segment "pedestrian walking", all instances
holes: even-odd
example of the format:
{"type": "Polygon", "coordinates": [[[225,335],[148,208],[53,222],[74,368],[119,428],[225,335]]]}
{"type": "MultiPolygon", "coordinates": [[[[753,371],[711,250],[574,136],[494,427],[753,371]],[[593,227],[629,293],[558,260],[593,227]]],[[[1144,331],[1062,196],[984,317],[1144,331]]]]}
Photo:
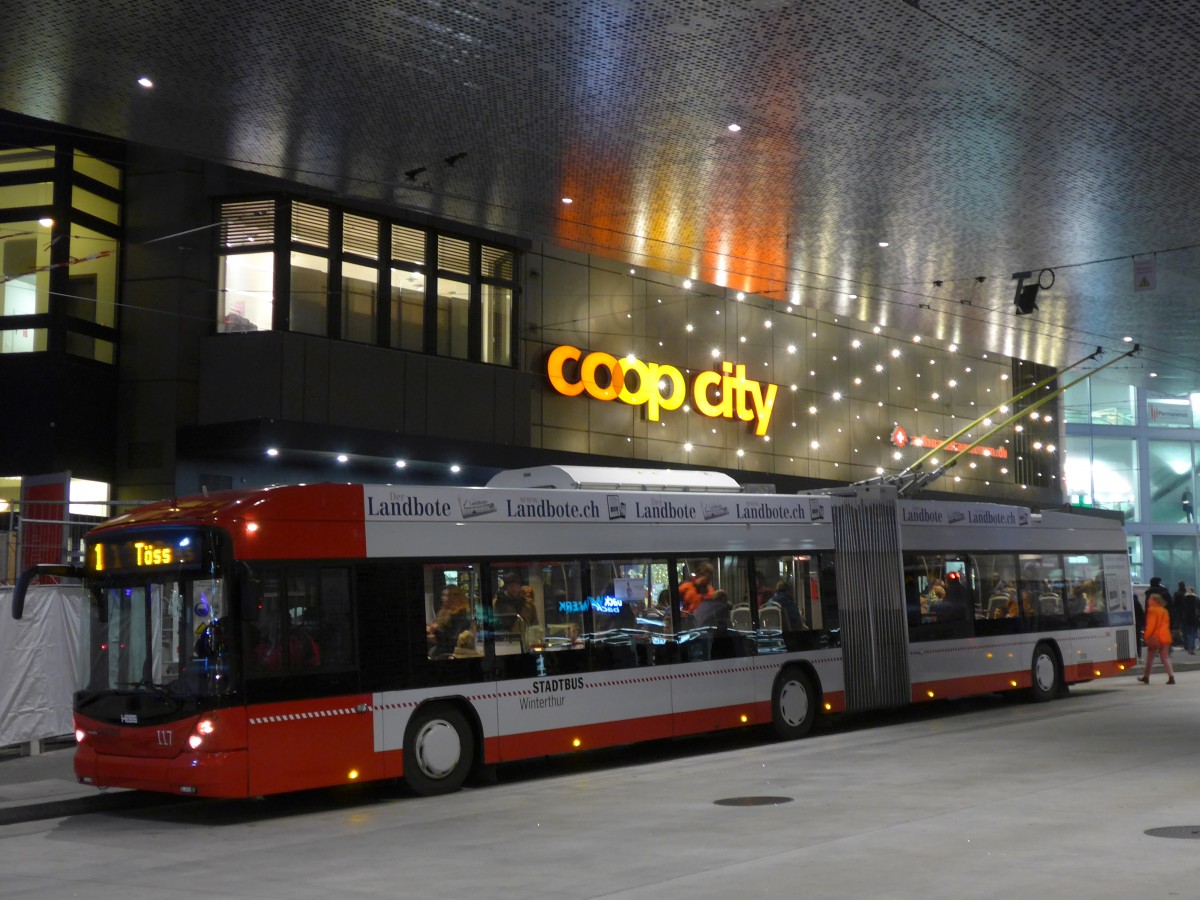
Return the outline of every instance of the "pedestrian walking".
{"type": "Polygon", "coordinates": [[[1161,579],[1154,578],[1146,595],[1146,617],[1145,640],[1147,651],[1147,656],[1144,674],[1137,679],[1142,682],[1148,684],[1151,669],[1155,655],[1160,657],[1168,675],[1167,685],[1176,683],[1170,657],[1172,640],[1169,615],[1164,600],[1165,589],[1161,589],[1161,579]]]}

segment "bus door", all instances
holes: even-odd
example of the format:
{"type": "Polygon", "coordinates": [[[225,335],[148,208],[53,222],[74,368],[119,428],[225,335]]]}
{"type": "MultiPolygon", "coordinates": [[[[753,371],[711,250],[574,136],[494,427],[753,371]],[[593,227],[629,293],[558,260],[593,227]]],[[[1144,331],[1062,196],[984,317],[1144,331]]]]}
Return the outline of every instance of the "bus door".
{"type": "Polygon", "coordinates": [[[754,697],[754,673],[744,658],[756,654],[755,603],[745,558],[732,555],[677,558],[673,564],[680,614],[680,629],[676,638],[679,670],[671,680],[671,699],[676,735],[730,727],[742,721],[754,697]]]}

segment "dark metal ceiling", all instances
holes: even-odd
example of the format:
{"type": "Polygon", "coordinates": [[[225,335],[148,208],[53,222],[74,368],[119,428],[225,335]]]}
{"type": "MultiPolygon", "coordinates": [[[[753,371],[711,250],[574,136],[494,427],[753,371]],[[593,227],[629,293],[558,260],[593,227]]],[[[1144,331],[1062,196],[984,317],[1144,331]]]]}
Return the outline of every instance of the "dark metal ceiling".
{"type": "Polygon", "coordinates": [[[785,300],[798,293],[802,304],[1058,366],[1134,337],[1144,354],[1111,373],[1171,393],[1200,387],[1200,106],[1200,7],[1191,0],[620,0],[390,0],[260,0],[254,3],[22,0],[7,5],[0,37],[0,108],[277,174],[346,194],[383,201],[785,300]],[[1055,273],[1033,316],[1013,315],[1014,272],[1055,273]],[[1156,289],[1134,292],[1134,256],[1156,263],[1156,289]]]}

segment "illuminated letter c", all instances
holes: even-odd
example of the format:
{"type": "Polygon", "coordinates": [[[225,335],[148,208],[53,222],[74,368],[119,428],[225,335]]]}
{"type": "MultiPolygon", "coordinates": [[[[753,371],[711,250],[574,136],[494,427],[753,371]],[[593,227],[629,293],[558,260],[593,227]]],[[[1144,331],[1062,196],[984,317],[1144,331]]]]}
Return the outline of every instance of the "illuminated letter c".
{"type": "Polygon", "coordinates": [[[554,349],[550,355],[547,367],[547,374],[554,389],[565,396],[576,396],[583,392],[584,386],[583,381],[572,383],[567,381],[563,372],[563,364],[569,360],[579,360],[581,353],[580,349],[567,345],[562,345],[554,349]]]}

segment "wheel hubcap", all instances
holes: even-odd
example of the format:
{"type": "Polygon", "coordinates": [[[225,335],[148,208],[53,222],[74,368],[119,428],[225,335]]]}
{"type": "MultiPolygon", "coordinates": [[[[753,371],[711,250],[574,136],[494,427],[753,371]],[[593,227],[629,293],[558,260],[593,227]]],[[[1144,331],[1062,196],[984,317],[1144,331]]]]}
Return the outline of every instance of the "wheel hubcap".
{"type": "Polygon", "coordinates": [[[1044,654],[1038,656],[1035,665],[1035,677],[1038,687],[1043,691],[1049,691],[1054,687],[1055,679],[1054,661],[1044,654]]]}
{"type": "Polygon", "coordinates": [[[780,715],[784,722],[790,726],[797,726],[803,723],[807,715],[808,707],[808,696],[802,685],[794,681],[789,681],[782,685],[779,701],[780,715]]]}
{"type": "Polygon", "coordinates": [[[453,770],[461,758],[461,748],[457,731],[451,724],[443,720],[433,720],[423,725],[416,736],[416,760],[422,772],[430,778],[443,778],[453,770]]]}

